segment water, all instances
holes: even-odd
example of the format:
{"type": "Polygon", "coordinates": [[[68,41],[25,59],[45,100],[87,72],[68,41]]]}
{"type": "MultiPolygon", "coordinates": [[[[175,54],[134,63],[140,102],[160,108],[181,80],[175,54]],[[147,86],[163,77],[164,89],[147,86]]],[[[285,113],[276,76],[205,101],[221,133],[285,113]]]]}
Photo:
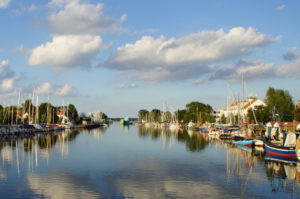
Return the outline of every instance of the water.
{"type": "Polygon", "coordinates": [[[200,133],[186,132],[174,132],[151,129],[146,129],[133,126],[127,127],[121,127],[118,122],[105,129],[100,129],[64,132],[36,136],[35,138],[13,140],[0,143],[0,198],[144,198],[241,198],[300,198],[300,169],[295,165],[265,160],[261,153],[235,147],[208,137],[200,133]]]}

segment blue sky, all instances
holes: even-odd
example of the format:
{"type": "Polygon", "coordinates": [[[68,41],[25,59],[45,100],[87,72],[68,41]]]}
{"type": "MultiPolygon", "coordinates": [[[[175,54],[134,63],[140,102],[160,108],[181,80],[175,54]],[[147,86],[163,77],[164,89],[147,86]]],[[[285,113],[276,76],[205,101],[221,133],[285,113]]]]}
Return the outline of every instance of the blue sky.
{"type": "Polygon", "coordinates": [[[203,1],[193,0],[189,1],[169,0],[162,1],[118,0],[97,1],[93,0],[17,0],[0,0],[0,22],[1,26],[0,37],[0,105],[17,104],[19,90],[21,89],[21,99],[27,99],[32,93],[39,98],[39,102],[47,101],[48,97],[56,105],[71,103],[75,104],[79,112],[89,112],[102,111],[112,117],[123,116],[136,116],[138,110],[144,108],[150,110],[154,108],[162,109],[166,104],[171,111],[184,107],[186,103],[194,100],[209,104],[216,108],[225,108],[228,96],[233,94],[235,99],[242,98],[242,79],[245,79],[245,95],[256,95],[263,99],[268,87],[272,87],[289,90],[295,101],[300,99],[300,52],[299,1],[294,0],[282,1],[241,1],[227,0],[203,1]]]}

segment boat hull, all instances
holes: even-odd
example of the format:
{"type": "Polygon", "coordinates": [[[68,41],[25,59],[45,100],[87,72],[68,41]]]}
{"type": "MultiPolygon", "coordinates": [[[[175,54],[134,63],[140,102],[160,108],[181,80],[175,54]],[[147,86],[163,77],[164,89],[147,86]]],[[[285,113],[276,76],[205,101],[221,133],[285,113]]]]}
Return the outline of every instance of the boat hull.
{"type": "Polygon", "coordinates": [[[264,142],[266,154],[270,156],[284,158],[286,160],[298,160],[297,155],[295,148],[296,147],[285,147],[277,146],[273,144],[268,141],[266,141],[264,142]]]}

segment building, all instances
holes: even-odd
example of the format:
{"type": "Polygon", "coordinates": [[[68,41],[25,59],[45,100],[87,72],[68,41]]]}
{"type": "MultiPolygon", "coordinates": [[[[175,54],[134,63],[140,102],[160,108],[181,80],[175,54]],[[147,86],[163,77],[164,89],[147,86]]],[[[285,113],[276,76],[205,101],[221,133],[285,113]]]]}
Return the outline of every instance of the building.
{"type": "Polygon", "coordinates": [[[296,108],[300,108],[300,101],[299,99],[296,103],[296,108]]]}
{"type": "Polygon", "coordinates": [[[255,110],[257,107],[261,106],[265,106],[265,103],[261,100],[255,97],[250,97],[246,100],[238,101],[228,105],[228,107],[224,109],[219,109],[214,111],[215,114],[216,122],[219,122],[223,114],[226,118],[230,117],[235,116],[240,116],[244,118],[246,118],[246,116],[248,112],[251,108],[255,110]]]}

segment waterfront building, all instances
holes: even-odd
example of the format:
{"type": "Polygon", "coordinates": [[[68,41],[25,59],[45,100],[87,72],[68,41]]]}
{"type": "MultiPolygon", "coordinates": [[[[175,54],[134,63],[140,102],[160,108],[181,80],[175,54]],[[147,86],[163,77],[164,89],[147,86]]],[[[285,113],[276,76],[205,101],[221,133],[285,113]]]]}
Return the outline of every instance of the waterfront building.
{"type": "Polygon", "coordinates": [[[296,104],[296,108],[300,108],[300,100],[297,100],[296,104]]]}
{"type": "Polygon", "coordinates": [[[240,117],[245,119],[248,112],[251,109],[255,110],[257,107],[266,105],[263,101],[255,97],[249,97],[245,100],[239,101],[237,101],[228,105],[228,107],[224,109],[219,109],[214,111],[216,122],[220,122],[222,115],[223,115],[227,118],[236,116],[240,116],[240,117]]]}

